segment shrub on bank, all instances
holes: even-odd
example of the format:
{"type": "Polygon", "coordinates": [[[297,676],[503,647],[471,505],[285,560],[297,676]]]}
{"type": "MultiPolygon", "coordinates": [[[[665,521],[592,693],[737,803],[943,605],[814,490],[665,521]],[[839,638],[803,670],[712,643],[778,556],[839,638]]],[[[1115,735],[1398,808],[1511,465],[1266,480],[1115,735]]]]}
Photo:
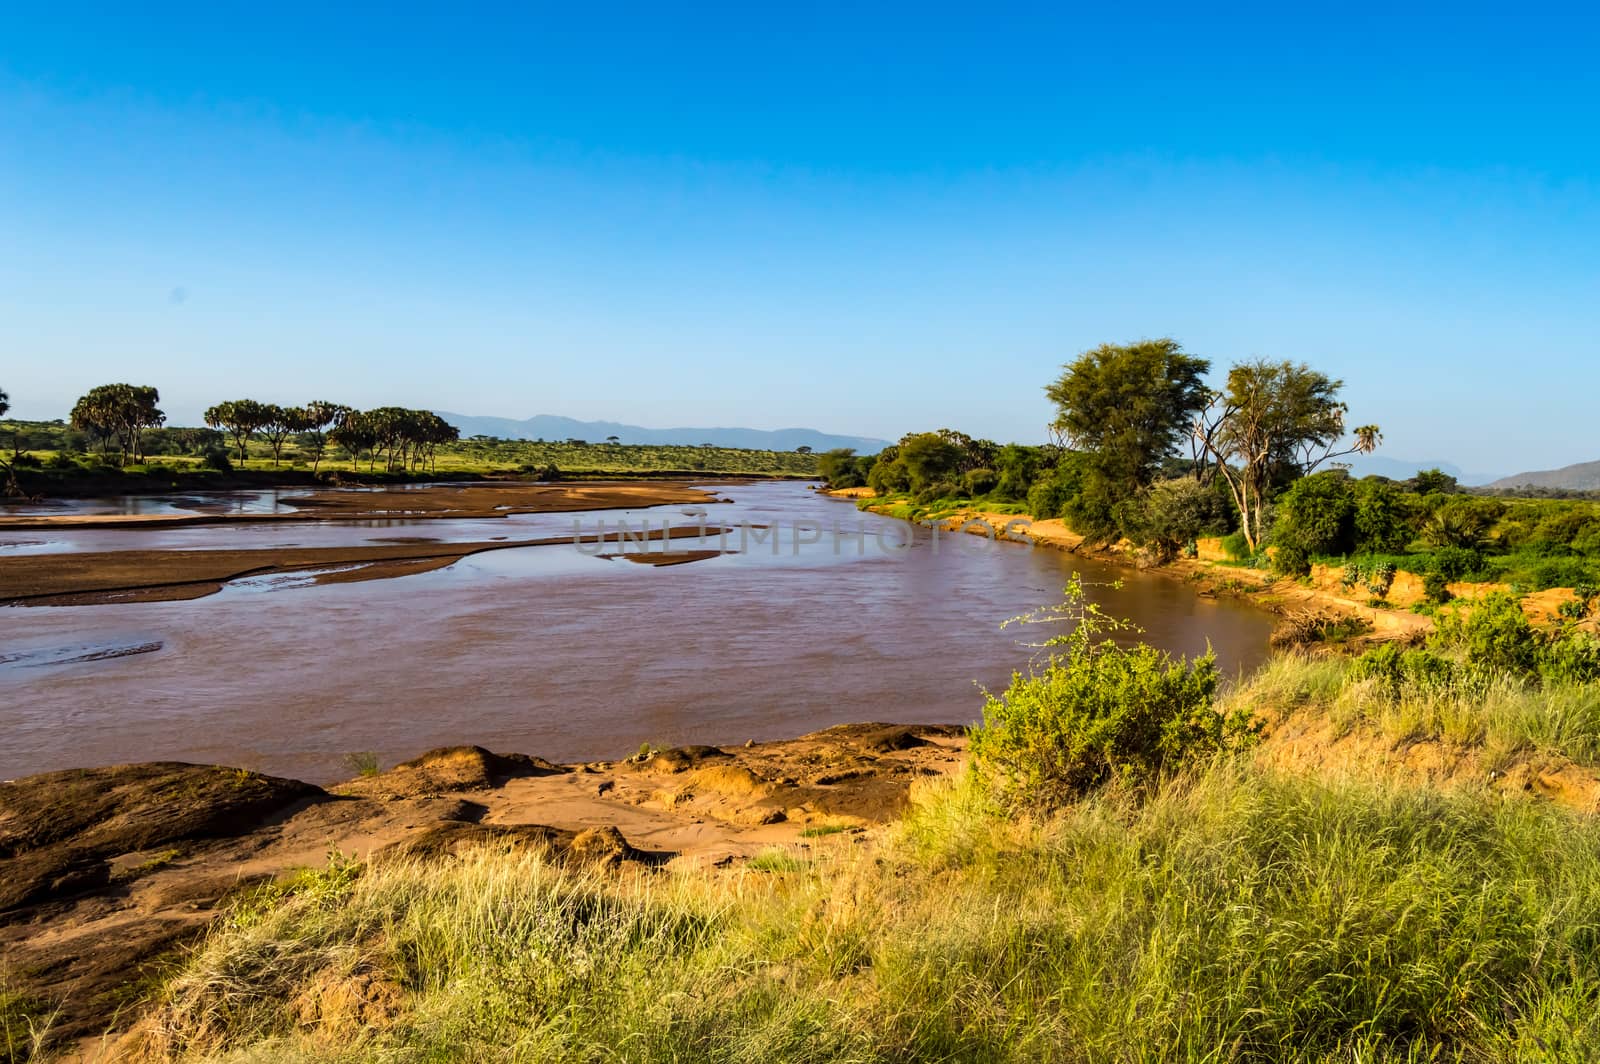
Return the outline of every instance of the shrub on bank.
{"type": "Polygon", "coordinates": [[[1592,684],[1600,681],[1600,639],[1570,626],[1551,632],[1534,627],[1514,596],[1498,592],[1444,615],[1426,649],[1403,650],[1390,643],[1369,650],[1351,665],[1354,679],[1376,679],[1391,696],[1451,689],[1467,695],[1501,679],[1515,683],[1592,684]]]}
{"type": "Polygon", "coordinates": [[[1008,804],[1046,810],[1058,808],[1112,781],[1136,791],[1148,790],[1165,777],[1212,754],[1238,746],[1249,737],[1248,712],[1220,713],[1214,702],[1220,677],[1212,653],[1190,661],[1143,644],[1126,648],[1109,635],[1126,628],[1088,601],[1081,580],[1073,580],[1063,606],[1026,619],[1066,622],[1071,631],[1045,644],[1054,649],[1041,666],[1014,676],[1006,692],[986,698],[982,723],[972,732],[971,747],[975,770],[1000,793],[1008,804]]]}
{"type": "Polygon", "coordinates": [[[966,494],[973,497],[985,496],[994,491],[999,482],[999,476],[993,469],[979,468],[967,471],[964,475],[963,481],[966,494]]]}

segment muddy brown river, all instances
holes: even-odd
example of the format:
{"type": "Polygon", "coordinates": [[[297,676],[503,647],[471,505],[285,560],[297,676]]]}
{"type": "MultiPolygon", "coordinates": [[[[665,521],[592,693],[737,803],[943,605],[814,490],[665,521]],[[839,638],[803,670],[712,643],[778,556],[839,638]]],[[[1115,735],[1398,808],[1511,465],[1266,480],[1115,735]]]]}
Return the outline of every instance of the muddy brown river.
{"type": "MultiPolygon", "coordinates": [[[[999,627],[1010,616],[1056,601],[1073,572],[1096,584],[1091,594],[1110,611],[1140,624],[1148,643],[1190,655],[1212,646],[1229,674],[1252,668],[1266,657],[1271,617],[1242,604],[1202,598],[1178,580],[1105,566],[1049,549],[922,531],[904,548],[909,528],[791,483],[747,483],[717,487],[735,502],[706,508],[711,522],[777,526],[764,543],[732,532],[721,557],[661,567],[597,558],[573,546],[521,548],[471,556],[435,573],[318,587],[297,576],[240,580],[211,597],[185,602],[0,609],[0,780],[58,768],[161,759],[227,764],[322,782],[347,776],[350,755],[372,753],[385,766],[435,746],[468,743],[566,761],[623,755],[642,744],[735,743],[792,736],[844,721],[971,722],[982,712],[981,686],[999,688],[1037,652],[1018,643],[1045,633],[999,627]]],[[[534,515],[465,521],[394,521],[0,533],[0,552],[352,544],[421,538],[473,540],[596,531],[599,521],[696,523],[676,506],[626,512],[534,515]]],[[[183,512],[185,499],[119,502],[149,512],[183,512]]]]}

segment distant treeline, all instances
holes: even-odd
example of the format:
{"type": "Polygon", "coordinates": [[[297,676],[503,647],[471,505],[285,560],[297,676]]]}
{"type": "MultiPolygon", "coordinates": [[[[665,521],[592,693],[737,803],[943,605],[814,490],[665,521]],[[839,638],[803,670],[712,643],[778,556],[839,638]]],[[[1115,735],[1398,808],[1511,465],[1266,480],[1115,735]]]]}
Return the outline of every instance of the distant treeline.
{"type": "MultiPolygon", "coordinates": [[[[513,473],[553,480],[567,474],[723,473],[801,476],[815,475],[817,458],[806,447],[794,452],[751,451],[711,446],[623,445],[614,437],[602,442],[501,440],[478,436],[461,441],[458,430],[430,411],[388,407],[364,411],[324,400],[289,407],[242,398],[217,404],[204,412],[208,427],[167,427],[157,388],[116,383],[95,388],[77,401],[67,422],[6,422],[0,444],[8,453],[0,467],[11,493],[19,493],[16,470],[47,468],[54,480],[76,473],[109,474],[158,470],[232,472],[236,462],[284,464],[317,472],[325,462],[346,461],[350,468],[399,474],[422,470],[462,474],[513,473]]],[[[8,409],[0,391],[0,416],[8,409]]]]}

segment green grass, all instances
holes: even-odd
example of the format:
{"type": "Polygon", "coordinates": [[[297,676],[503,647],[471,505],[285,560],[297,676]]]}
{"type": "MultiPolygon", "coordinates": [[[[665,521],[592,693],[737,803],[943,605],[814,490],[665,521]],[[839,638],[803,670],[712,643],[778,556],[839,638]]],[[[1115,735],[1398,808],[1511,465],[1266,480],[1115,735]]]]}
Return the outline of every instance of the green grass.
{"type": "Polygon", "coordinates": [[[19,993],[7,989],[5,979],[0,971],[0,1063],[9,1064],[48,1060],[45,1044],[52,1020],[51,1010],[46,1006],[19,993]]]}
{"type": "Polygon", "coordinates": [[[349,753],[344,759],[344,768],[360,777],[370,777],[377,776],[380,772],[380,762],[377,754],[372,751],[349,753]]]}
{"type": "Polygon", "coordinates": [[[1026,507],[1020,504],[996,502],[983,498],[945,498],[923,503],[916,502],[910,495],[896,494],[857,499],[857,508],[895,519],[915,522],[943,520],[965,510],[981,510],[994,513],[1026,516],[1026,507]]]}
{"type": "Polygon", "coordinates": [[[749,860],[746,866],[750,871],[773,873],[792,873],[804,871],[810,865],[806,859],[789,850],[781,848],[772,848],[758,854],[749,860]]]}
{"type": "Polygon", "coordinates": [[[382,862],[321,892],[294,893],[259,918],[219,930],[172,983],[147,1033],[153,1048],[176,1057],[246,1060],[1192,1061],[1585,1060],[1600,1031],[1600,825],[1541,805],[1370,784],[1330,785],[1224,762],[1176,782],[1145,803],[1108,791],[1043,824],[1001,820],[969,786],[934,793],[889,840],[818,859],[803,872],[650,875],[621,879],[564,871],[529,851],[485,850],[440,863],[382,862]],[[392,988],[395,1013],[374,1023],[350,986],[392,988]]]}
{"type": "Polygon", "coordinates": [[[1395,745],[1418,740],[1438,740],[1480,749],[1486,768],[1496,771],[1520,756],[1539,755],[1565,757],[1581,765],[1600,766],[1600,684],[1549,682],[1503,675],[1462,679],[1460,683],[1390,689],[1375,681],[1352,682],[1349,678],[1350,664],[1346,659],[1285,654],[1274,659],[1227,696],[1230,704],[1269,707],[1283,713],[1304,710],[1327,717],[1341,733],[1369,727],[1395,745]]]}
{"type": "Polygon", "coordinates": [[[856,829],[850,824],[824,824],[810,826],[801,831],[801,838],[816,838],[850,832],[856,829]]]}
{"type": "MultiPolygon", "coordinates": [[[[613,476],[644,473],[680,472],[687,474],[712,473],[809,477],[817,475],[817,460],[814,454],[715,447],[490,440],[469,439],[438,447],[435,464],[437,475],[533,474],[554,466],[565,476],[613,476]]],[[[46,423],[0,422],[0,447],[5,445],[19,426],[25,431],[30,446],[23,451],[46,468],[23,468],[22,475],[36,477],[118,473],[115,453],[105,459],[97,452],[71,454],[72,467],[52,470],[48,466],[58,453],[80,436],[63,426],[46,423]]],[[[236,469],[246,471],[311,471],[311,457],[292,441],[284,447],[281,464],[274,465],[269,446],[253,440],[247,446],[248,460],[240,462],[235,449],[228,450],[236,469]]],[[[193,454],[147,454],[145,463],[119,470],[127,475],[160,477],[200,472],[200,457],[193,454]]],[[[374,472],[365,456],[358,463],[340,449],[330,447],[319,467],[321,472],[374,472]]],[[[380,458],[374,470],[381,473],[385,464],[380,458]]]]}

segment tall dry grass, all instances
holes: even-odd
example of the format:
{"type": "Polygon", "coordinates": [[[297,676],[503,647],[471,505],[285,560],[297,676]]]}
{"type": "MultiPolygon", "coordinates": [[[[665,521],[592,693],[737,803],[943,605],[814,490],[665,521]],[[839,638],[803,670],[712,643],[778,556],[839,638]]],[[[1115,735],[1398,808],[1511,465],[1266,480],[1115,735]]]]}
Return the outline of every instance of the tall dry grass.
{"type": "Polygon", "coordinates": [[[1600,765],[1600,684],[1537,680],[1500,673],[1462,674],[1450,682],[1407,685],[1397,689],[1374,680],[1353,679],[1349,660],[1335,657],[1281,654],[1227,694],[1226,703],[1270,710],[1280,717],[1299,710],[1326,716],[1340,734],[1368,727],[1395,744],[1422,739],[1437,739],[1480,749],[1485,768],[1498,769],[1522,755],[1556,755],[1584,765],[1600,765]]]}
{"type": "Polygon", "coordinates": [[[444,863],[394,861],[318,875],[219,928],[169,989],[143,1033],[150,1055],[170,1059],[275,1060],[980,1061],[1585,1060],[1600,1040],[1600,827],[1554,809],[1492,797],[1279,776],[1239,761],[1220,761],[1143,799],[1107,791],[1041,823],[1003,818],[970,783],[926,793],[903,825],[867,846],[834,845],[770,872],[651,874],[623,878],[563,869],[528,851],[483,850],[444,863]]]}

